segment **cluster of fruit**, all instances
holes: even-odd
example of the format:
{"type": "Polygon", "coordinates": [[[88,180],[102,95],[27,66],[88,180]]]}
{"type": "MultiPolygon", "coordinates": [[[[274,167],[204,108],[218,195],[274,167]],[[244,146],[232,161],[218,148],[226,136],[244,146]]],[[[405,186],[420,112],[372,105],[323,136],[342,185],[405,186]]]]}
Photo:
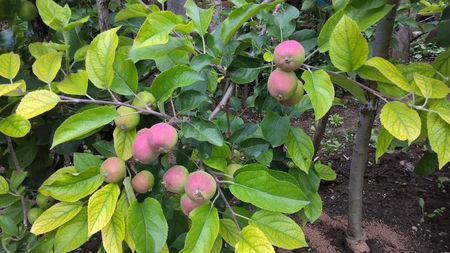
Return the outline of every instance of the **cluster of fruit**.
{"type": "Polygon", "coordinates": [[[23,1],[22,3],[18,3],[18,0],[0,0],[0,21],[10,20],[8,19],[14,18],[14,15],[17,14],[21,20],[26,21],[30,21],[36,18],[38,14],[38,12],[35,6],[32,2],[28,1],[23,1]]]}
{"type": "Polygon", "coordinates": [[[284,105],[289,106],[294,105],[300,101],[304,94],[303,83],[299,80],[294,72],[297,69],[302,65],[305,59],[305,52],[303,46],[298,42],[294,40],[289,40],[279,44],[275,49],[274,54],[274,62],[278,68],[271,73],[268,80],[268,89],[271,95],[278,100],[284,105]]]}
{"type": "Polygon", "coordinates": [[[51,206],[52,206],[55,201],[52,197],[43,195],[44,194],[39,193],[36,197],[36,203],[38,207],[31,208],[28,212],[27,215],[28,220],[30,224],[33,224],[38,217],[47,209],[51,206]]]}

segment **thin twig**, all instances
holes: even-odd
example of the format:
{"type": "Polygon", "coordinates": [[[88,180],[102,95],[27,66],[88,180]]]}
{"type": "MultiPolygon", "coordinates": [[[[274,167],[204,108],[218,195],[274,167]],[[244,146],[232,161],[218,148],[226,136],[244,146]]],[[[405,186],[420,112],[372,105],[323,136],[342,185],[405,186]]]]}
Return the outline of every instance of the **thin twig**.
{"type": "Polygon", "coordinates": [[[221,108],[225,106],[230,98],[231,97],[234,86],[234,83],[233,83],[231,84],[230,84],[224,95],[222,99],[213,111],[209,117],[208,120],[212,120],[214,118],[221,108]]]}
{"type": "Polygon", "coordinates": [[[142,5],[148,10],[148,11],[153,12],[142,0],[139,0],[139,1],[141,4],[142,5]]]}
{"type": "MultiPolygon", "coordinates": [[[[13,146],[11,139],[9,136],[5,135],[7,140],[8,146],[8,148],[11,154],[13,162],[16,168],[17,173],[19,174],[23,172],[23,169],[21,168],[15,152],[13,146]]],[[[28,227],[27,218],[27,209],[25,201],[25,198],[23,193],[21,193],[20,196],[22,206],[23,216],[23,224],[26,229],[28,227]]]]}
{"type": "MultiPolygon", "coordinates": [[[[234,212],[231,207],[228,201],[222,191],[220,187],[220,185],[218,185],[217,188],[217,190],[224,202],[227,208],[230,212],[233,220],[240,234],[241,230],[241,229],[234,213],[234,212]]],[[[216,184],[220,184],[218,179],[217,178],[214,174],[214,173],[210,168],[206,167],[206,168],[208,171],[213,177],[216,182],[216,184]]]]}

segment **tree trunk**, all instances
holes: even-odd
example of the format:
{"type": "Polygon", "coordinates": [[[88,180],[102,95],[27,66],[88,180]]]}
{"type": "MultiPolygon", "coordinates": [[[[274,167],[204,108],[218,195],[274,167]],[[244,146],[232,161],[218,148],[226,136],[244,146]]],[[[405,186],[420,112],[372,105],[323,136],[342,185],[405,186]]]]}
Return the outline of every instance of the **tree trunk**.
{"type": "Polygon", "coordinates": [[[330,113],[331,107],[330,109],[319,121],[314,135],[313,138],[314,153],[313,157],[317,157],[316,156],[319,150],[321,141],[323,138],[328,121],[328,120],[330,113]]]}
{"type": "Polygon", "coordinates": [[[109,16],[108,5],[108,0],[96,0],[97,5],[98,17],[98,23],[99,29],[101,32],[109,30],[111,28],[109,16]]]}
{"type": "MultiPolygon", "coordinates": [[[[347,245],[355,252],[369,252],[370,250],[365,242],[365,234],[362,225],[362,204],[363,194],[364,172],[367,162],[368,145],[370,140],[371,132],[373,124],[377,111],[378,99],[372,94],[366,93],[367,102],[361,110],[352,157],[350,168],[349,189],[349,200],[347,238],[347,245]]],[[[376,28],[373,55],[379,57],[388,58],[390,43],[392,37],[395,15],[400,0],[388,0],[387,3],[395,5],[391,11],[382,19],[378,23],[376,28]]],[[[371,88],[376,88],[376,82],[367,82],[371,88]]]]}
{"type": "Polygon", "coordinates": [[[186,16],[186,11],[184,7],[186,0],[168,0],[167,3],[167,10],[171,11],[178,15],[181,15],[186,16]]]}

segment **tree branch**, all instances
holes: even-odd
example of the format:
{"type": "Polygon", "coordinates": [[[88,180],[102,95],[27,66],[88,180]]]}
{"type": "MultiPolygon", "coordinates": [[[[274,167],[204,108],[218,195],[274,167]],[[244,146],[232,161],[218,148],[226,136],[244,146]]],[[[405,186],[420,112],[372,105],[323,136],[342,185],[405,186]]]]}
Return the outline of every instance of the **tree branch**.
{"type": "MultiPolygon", "coordinates": [[[[13,162],[16,168],[17,173],[19,174],[23,172],[23,169],[21,168],[15,152],[13,146],[10,136],[5,135],[7,140],[8,148],[11,154],[13,162]]],[[[25,198],[23,193],[20,193],[20,197],[22,206],[23,216],[23,224],[26,229],[28,227],[27,218],[27,209],[25,201],[25,198]]]]}
{"type": "Polygon", "coordinates": [[[220,109],[226,105],[232,94],[233,88],[234,88],[234,84],[232,83],[228,88],[225,93],[222,99],[216,107],[208,118],[208,120],[212,120],[216,115],[220,109]]]}
{"type": "Polygon", "coordinates": [[[213,177],[215,181],[216,181],[218,194],[219,194],[225,203],[227,209],[229,210],[233,220],[240,234],[241,230],[241,229],[234,213],[228,201],[222,191],[220,187],[220,182],[214,173],[210,168],[206,167],[206,168],[208,171],[213,177]]]}

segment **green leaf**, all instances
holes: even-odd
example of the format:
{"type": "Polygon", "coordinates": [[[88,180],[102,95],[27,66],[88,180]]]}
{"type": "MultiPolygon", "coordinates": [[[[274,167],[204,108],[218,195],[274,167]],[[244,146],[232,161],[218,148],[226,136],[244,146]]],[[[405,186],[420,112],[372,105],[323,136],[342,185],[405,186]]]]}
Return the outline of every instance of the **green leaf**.
{"type": "Polygon", "coordinates": [[[20,56],[17,54],[15,54],[12,52],[8,53],[7,53],[0,55],[0,76],[2,76],[7,79],[12,80],[17,74],[19,70],[20,66],[20,56]]]}
{"type": "Polygon", "coordinates": [[[223,142],[223,138],[221,133],[216,124],[211,121],[209,121],[202,119],[195,119],[190,122],[184,123],[182,125],[182,130],[184,137],[189,138],[193,138],[199,141],[206,141],[213,145],[222,146],[223,142]]]}
{"type": "Polygon", "coordinates": [[[343,71],[350,72],[357,69],[364,64],[367,58],[369,51],[367,42],[363,36],[362,36],[357,24],[345,14],[333,30],[330,40],[330,50],[329,52],[330,58],[334,66],[343,71]]]}
{"type": "Polygon", "coordinates": [[[450,124],[450,102],[446,99],[445,98],[435,102],[431,107],[430,109],[431,109],[437,112],[441,118],[449,124],[450,124]]]}
{"type": "Polygon", "coordinates": [[[85,95],[87,91],[88,83],[88,77],[86,72],[87,71],[79,69],[77,73],[72,73],[66,77],[63,81],[56,83],[58,90],[59,90],[67,94],[74,95],[85,95]]]}
{"type": "Polygon", "coordinates": [[[29,132],[31,128],[31,124],[30,123],[27,119],[22,116],[18,114],[12,114],[7,117],[1,120],[0,121],[0,131],[4,134],[15,138],[19,138],[24,136],[29,132]]]}
{"type": "Polygon", "coordinates": [[[86,70],[90,81],[97,87],[101,89],[105,89],[109,88],[113,80],[114,75],[113,66],[115,55],[115,51],[119,40],[116,32],[121,27],[117,27],[103,32],[96,36],[89,46],[86,56],[86,70]]]}
{"type": "Polygon", "coordinates": [[[260,124],[264,137],[273,147],[277,147],[283,144],[288,136],[290,125],[290,119],[286,116],[282,117],[278,114],[273,112],[268,112],[260,124]]]}
{"type": "Polygon", "coordinates": [[[321,198],[318,192],[315,192],[311,194],[308,194],[308,198],[310,202],[302,211],[303,211],[305,216],[307,217],[310,222],[314,222],[318,219],[322,212],[322,203],[321,198]]]}
{"type": "Polygon", "coordinates": [[[202,92],[194,90],[188,90],[181,93],[176,100],[175,103],[176,108],[179,113],[186,112],[196,108],[202,103],[209,100],[208,96],[202,92]]]}
{"type": "Polygon", "coordinates": [[[153,82],[151,87],[151,91],[154,96],[159,103],[165,102],[168,98],[169,99],[175,89],[187,86],[192,84],[203,79],[199,73],[186,66],[177,65],[163,72],[156,77],[153,82]]]}
{"type": "Polygon", "coordinates": [[[233,220],[226,218],[224,219],[220,219],[219,223],[220,223],[219,233],[220,235],[226,242],[227,243],[233,247],[238,243],[241,239],[239,232],[233,220]]]}
{"type": "Polygon", "coordinates": [[[63,7],[59,6],[58,4],[51,0],[36,0],[36,7],[38,8],[39,14],[45,24],[53,29],[60,32],[63,28],[63,26],[69,22],[71,16],[71,12],[70,8],[67,4],[63,7]]]}
{"type": "Polygon", "coordinates": [[[426,98],[446,98],[450,90],[447,85],[442,82],[442,81],[421,75],[415,72],[414,76],[414,80],[413,87],[414,87],[417,94],[422,96],[426,98]]]}
{"type": "Polygon", "coordinates": [[[121,127],[116,127],[113,133],[114,143],[114,147],[117,157],[118,157],[124,161],[125,161],[131,158],[132,154],[132,145],[134,140],[136,136],[136,129],[133,129],[128,131],[124,131],[119,128],[121,127]]]}
{"type": "Polygon", "coordinates": [[[395,137],[400,140],[408,140],[410,143],[416,139],[420,134],[421,126],[421,121],[419,116],[417,112],[404,104],[398,101],[394,101],[388,103],[384,105],[381,111],[380,118],[382,124],[386,130],[395,137]]]}
{"type": "Polygon", "coordinates": [[[85,17],[79,19],[66,25],[64,25],[63,29],[66,33],[67,32],[71,30],[77,26],[87,22],[89,20],[89,16],[85,16],[85,17]]]}
{"type": "Polygon", "coordinates": [[[48,233],[39,238],[37,241],[30,250],[29,253],[37,253],[48,252],[52,252],[54,244],[55,239],[55,235],[56,231],[55,231],[51,233],[48,233]]]}
{"type": "Polygon", "coordinates": [[[127,230],[134,242],[138,253],[157,253],[162,250],[167,239],[168,233],[168,225],[163,213],[160,203],[155,199],[147,197],[142,204],[136,200],[129,206],[127,217],[127,230]]]}
{"type": "Polygon", "coordinates": [[[120,116],[115,109],[107,106],[97,107],[98,108],[89,109],[77,114],[73,115],[67,119],[56,129],[55,134],[53,138],[52,148],[59,144],[76,138],[82,136],[91,131],[105,125],[109,123],[116,118],[120,116]]]}
{"type": "Polygon", "coordinates": [[[416,73],[427,77],[432,77],[435,75],[436,71],[430,64],[423,62],[414,62],[407,65],[398,64],[396,66],[405,77],[408,82],[412,82],[414,80],[414,76],[416,73]]]}
{"type": "Polygon", "coordinates": [[[163,72],[175,65],[188,65],[189,63],[189,57],[187,52],[183,50],[175,50],[171,51],[165,55],[155,60],[156,65],[158,69],[162,72],[163,72]]]}
{"type": "MultiPolygon", "coordinates": [[[[77,171],[74,166],[70,166],[68,167],[64,167],[60,169],[59,169],[47,178],[42,184],[43,185],[49,185],[53,183],[57,178],[61,176],[61,174],[66,173],[76,173],[77,171]]],[[[46,196],[48,196],[50,195],[48,191],[43,187],[42,186],[38,189],[39,191],[39,192],[46,196]]]]}
{"type": "Polygon", "coordinates": [[[5,178],[4,177],[0,175],[0,195],[5,194],[9,192],[9,185],[5,178]]]}
{"type": "Polygon", "coordinates": [[[73,203],[65,202],[61,202],[54,205],[48,209],[43,212],[37,219],[33,225],[30,232],[36,235],[42,234],[53,230],[59,227],[73,218],[82,210],[82,202],[71,202],[73,203]]]}
{"type": "Polygon", "coordinates": [[[381,125],[379,130],[377,139],[376,144],[376,163],[378,163],[378,159],[385,153],[390,144],[393,139],[393,136],[381,125]]]}
{"type": "Polygon", "coordinates": [[[363,91],[362,88],[350,80],[341,76],[334,75],[330,75],[330,78],[332,82],[340,86],[349,92],[357,99],[362,103],[366,103],[366,99],[363,91]]]}
{"type": "Polygon", "coordinates": [[[2,234],[13,236],[18,234],[18,228],[15,223],[10,217],[5,214],[0,214],[0,229],[2,230],[2,234]]]}
{"type": "Polygon", "coordinates": [[[193,0],[187,0],[184,6],[186,9],[186,15],[192,19],[194,24],[195,30],[200,36],[204,36],[204,35],[207,31],[209,25],[211,21],[212,15],[212,7],[208,9],[202,9],[197,6],[194,2],[193,0]]]}
{"type": "Polygon", "coordinates": [[[286,145],[287,151],[296,166],[298,166],[302,171],[309,172],[309,166],[311,162],[314,152],[314,147],[311,139],[302,129],[298,128],[291,128],[288,133],[288,137],[286,141],[286,145]]]}
{"type": "MultiPolygon", "coordinates": [[[[223,245],[222,237],[219,235],[218,235],[211,250],[211,253],[221,253],[222,249],[222,243],[223,245]]],[[[162,251],[161,253],[163,253],[162,251]]]]}
{"type": "MultiPolygon", "coordinates": [[[[412,91],[411,87],[404,76],[403,75],[393,64],[386,60],[380,57],[373,57],[366,61],[364,65],[367,66],[371,67],[375,69],[385,78],[390,82],[402,89],[409,92],[412,91]]],[[[365,76],[361,77],[365,78],[365,76]]],[[[360,72],[357,73],[360,74],[360,72]]]]}
{"type": "Polygon", "coordinates": [[[305,82],[304,87],[309,96],[314,109],[315,115],[315,120],[318,120],[324,116],[328,111],[331,107],[335,94],[334,88],[331,82],[329,75],[325,71],[321,70],[318,70],[311,73],[308,71],[303,71],[302,78],[305,82]]]}
{"type": "Polygon", "coordinates": [[[278,247],[286,249],[294,249],[308,246],[305,239],[303,232],[296,222],[284,215],[280,213],[267,211],[265,210],[261,210],[254,213],[249,223],[249,224],[254,226],[261,230],[267,238],[270,243],[278,247]]]}
{"type": "Polygon", "coordinates": [[[53,81],[57,74],[61,66],[62,56],[63,54],[59,52],[55,52],[57,53],[49,53],[41,56],[36,59],[32,66],[33,73],[42,81],[48,84],[49,84],[53,81]]]}
{"type": "Polygon", "coordinates": [[[441,53],[437,56],[432,64],[433,67],[443,75],[446,76],[450,76],[450,50],[448,50],[441,53]]]}
{"type": "Polygon", "coordinates": [[[321,180],[330,181],[334,181],[336,178],[336,172],[334,172],[332,168],[326,165],[318,163],[317,162],[314,166],[314,168],[317,174],[321,180]]]}
{"type": "Polygon", "coordinates": [[[261,9],[268,8],[268,7],[272,8],[280,1],[276,1],[270,4],[246,4],[237,8],[232,11],[222,24],[220,34],[221,39],[224,44],[228,43],[228,42],[236,31],[238,29],[249,19],[258,13],[261,9]]]}
{"type": "Polygon", "coordinates": [[[60,100],[59,96],[54,93],[50,91],[44,90],[37,90],[29,93],[24,96],[21,101],[16,110],[16,113],[22,116],[26,119],[29,119],[39,115],[50,110],[57,105],[60,100]]]}
{"type": "Polygon", "coordinates": [[[234,183],[229,187],[232,194],[242,201],[248,202],[260,208],[271,211],[289,213],[293,213],[298,211],[308,204],[304,195],[298,187],[289,182],[277,180],[267,172],[262,170],[256,171],[247,171],[239,173],[234,179],[234,183]]]}
{"type": "Polygon", "coordinates": [[[135,3],[137,4],[131,4],[120,10],[114,18],[115,22],[118,22],[127,19],[141,17],[147,17],[147,16],[150,12],[141,4],[139,3],[135,3]]]}
{"type": "Polygon", "coordinates": [[[82,245],[89,239],[88,234],[87,209],[85,206],[77,215],[76,217],[71,220],[60,227],[57,231],[54,244],[55,252],[69,252],[76,249],[82,245]]]}
{"type": "Polygon", "coordinates": [[[318,39],[319,52],[325,52],[329,50],[329,43],[331,35],[334,29],[334,28],[344,15],[344,10],[340,10],[333,14],[325,23],[321,30],[318,39]]]}
{"type": "Polygon", "coordinates": [[[92,154],[86,153],[74,153],[73,156],[73,162],[75,169],[79,172],[84,171],[84,170],[94,166],[99,167],[102,165],[103,161],[97,156],[92,154]]]}
{"type": "Polygon", "coordinates": [[[266,237],[263,232],[256,227],[251,225],[247,225],[241,232],[242,240],[237,243],[235,247],[235,253],[275,253],[274,249],[271,244],[266,237]]]}
{"type": "Polygon", "coordinates": [[[125,237],[125,218],[122,211],[117,207],[111,219],[107,225],[101,230],[102,236],[102,240],[103,246],[108,253],[122,253],[122,243],[125,237]]]}
{"type": "Polygon", "coordinates": [[[87,51],[89,47],[89,45],[86,45],[82,47],[75,51],[74,56],[74,62],[77,62],[85,60],[86,58],[87,51]]]}
{"type": "Polygon", "coordinates": [[[450,160],[450,125],[435,113],[428,112],[427,120],[428,136],[432,150],[438,154],[439,167],[440,169],[444,167],[450,160]]]}
{"type": "Polygon", "coordinates": [[[2,95],[8,96],[8,95],[12,96],[12,94],[16,94],[16,92],[18,96],[22,96],[23,94],[23,93],[16,91],[13,90],[18,89],[24,90],[26,89],[26,85],[24,80],[19,80],[12,84],[1,84],[0,87],[0,96],[4,96],[2,95]]]}
{"type": "Polygon", "coordinates": [[[192,226],[186,236],[184,248],[179,253],[197,253],[210,252],[213,246],[217,236],[219,232],[219,219],[217,210],[215,207],[211,207],[209,204],[205,204],[200,207],[198,207],[191,212],[189,216],[192,221],[192,226]]]}
{"type": "Polygon", "coordinates": [[[132,61],[127,59],[128,49],[125,47],[119,47],[116,53],[113,66],[114,74],[114,78],[111,84],[111,90],[112,90],[122,95],[132,95],[136,92],[138,84],[138,73],[136,67],[132,61]]]}
{"type": "Polygon", "coordinates": [[[140,60],[149,59],[155,60],[164,56],[168,53],[174,50],[182,50],[190,52],[195,55],[196,53],[192,44],[191,41],[184,38],[176,38],[169,36],[169,41],[164,44],[159,44],[143,47],[132,47],[129,53],[129,58],[136,62],[140,60]]]}
{"type": "Polygon", "coordinates": [[[93,166],[87,169],[86,169],[81,172],[67,172],[59,174],[50,184],[45,184],[45,183],[41,186],[49,195],[55,199],[62,201],[70,202],[74,202],[79,200],[91,194],[100,187],[103,182],[103,178],[97,166],[93,166]]]}
{"type": "Polygon", "coordinates": [[[88,234],[92,235],[100,230],[106,226],[112,217],[116,207],[117,200],[120,194],[120,190],[117,184],[110,183],[98,190],[89,198],[88,205],[88,234]]]}
{"type": "Polygon", "coordinates": [[[257,162],[258,162],[266,166],[270,167],[270,165],[273,159],[273,151],[272,149],[268,149],[264,151],[260,154],[260,155],[256,157],[257,162]]]}
{"type": "Polygon", "coordinates": [[[170,32],[174,30],[179,31],[185,33],[190,33],[192,29],[193,23],[188,23],[186,24],[184,19],[180,16],[178,16],[174,13],[169,11],[160,11],[149,14],[137,34],[133,44],[133,49],[145,48],[153,45],[164,44],[169,41],[169,36],[170,32]]]}
{"type": "Polygon", "coordinates": [[[425,152],[424,154],[416,165],[416,166],[414,170],[414,175],[424,177],[429,175],[433,173],[438,163],[438,158],[436,153],[434,152],[425,152]]]}

